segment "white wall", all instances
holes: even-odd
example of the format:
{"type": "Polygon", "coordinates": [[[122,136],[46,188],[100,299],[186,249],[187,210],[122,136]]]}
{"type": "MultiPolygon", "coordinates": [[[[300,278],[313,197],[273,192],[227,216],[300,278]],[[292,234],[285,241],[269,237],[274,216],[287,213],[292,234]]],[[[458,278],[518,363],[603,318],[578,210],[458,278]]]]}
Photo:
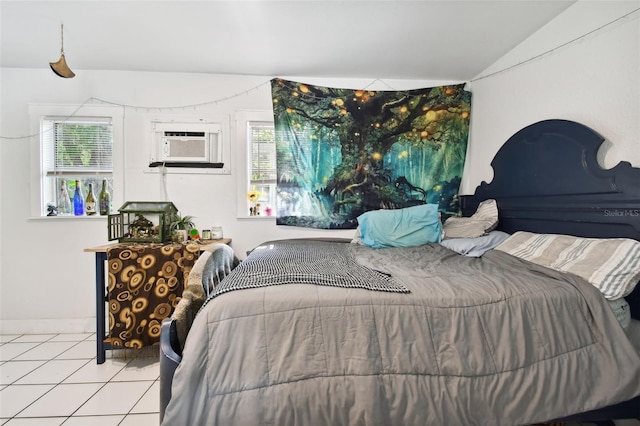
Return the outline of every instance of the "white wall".
{"type": "MultiPolygon", "coordinates": [[[[231,118],[232,153],[231,175],[181,174],[168,173],[165,179],[167,197],[185,214],[193,215],[198,228],[222,225],[225,236],[233,239],[232,246],[241,258],[251,248],[265,240],[311,236],[353,236],[353,231],[310,230],[275,226],[275,218],[237,219],[237,196],[239,179],[234,117],[236,112],[250,110],[271,111],[270,77],[99,71],[74,70],[77,76],[73,79],[60,79],[49,70],[4,69],[1,75],[2,92],[1,135],[12,137],[32,134],[28,112],[30,104],[62,104],[79,105],[92,97],[134,107],[124,107],[124,142],[123,159],[116,159],[120,175],[124,175],[124,194],[114,194],[115,210],[126,200],[164,200],[165,188],[161,174],[146,172],[149,159],[148,120],[152,118],[184,116],[188,118],[227,115],[231,118]],[[195,108],[165,108],[172,106],[193,105],[221,99],[227,100],[195,108]]],[[[0,333],[44,332],[93,330],[95,313],[94,254],[84,252],[84,248],[108,244],[106,218],[35,218],[31,216],[30,193],[30,145],[38,144],[38,136],[21,139],[2,139],[1,151],[2,208],[0,212],[2,230],[0,284],[0,333]]],[[[372,79],[310,79],[302,77],[289,77],[295,80],[340,87],[366,87],[383,90],[415,88],[450,83],[441,81],[380,81],[372,83],[372,79]]],[[[247,190],[240,190],[243,197],[247,190]]]]}
{"type": "MultiPolygon", "coordinates": [[[[489,163],[503,142],[522,127],[546,118],[567,118],[587,124],[611,140],[613,144],[604,157],[608,168],[622,159],[640,167],[639,27],[637,14],[632,18],[523,66],[471,83],[473,98],[470,146],[462,193],[471,193],[482,180],[491,180],[492,173],[489,163]]],[[[93,331],[95,303],[93,254],[83,252],[84,248],[107,243],[106,219],[30,219],[30,158],[29,139],[5,140],[0,141],[0,254],[0,333],[76,331],[93,331]]],[[[245,110],[270,110],[271,103],[269,77],[98,71],[75,70],[77,78],[66,80],[56,76],[49,70],[5,69],[0,69],[0,135],[21,136],[30,133],[28,106],[35,103],[79,105],[91,96],[141,108],[124,108],[124,163],[125,191],[118,200],[163,199],[162,181],[157,174],[142,173],[148,161],[145,118],[164,114],[196,116],[230,114],[231,134],[235,135],[233,113],[245,110]],[[191,105],[228,97],[225,101],[198,108],[158,109],[167,106],[191,105]]],[[[237,169],[232,163],[232,175],[167,175],[167,191],[170,199],[184,212],[196,216],[196,226],[223,225],[225,236],[233,238],[232,246],[240,255],[253,246],[267,239],[313,236],[351,236],[353,231],[326,231],[276,226],[273,219],[236,219],[237,169]]],[[[492,66],[486,73],[502,69],[563,43],[638,7],[638,2],[582,2],[577,3],[543,29],[492,66]]],[[[340,87],[368,87],[375,90],[418,88],[447,83],[440,81],[402,81],[386,80],[372,84],[371,79],[327,79],[288,77],[293,80],[340,87]]]]}
{"type": "Polygon", "coordinates": [[[541,120],[556,118],[577,121],[590,127],[608,140],[600,150],[599,160],[604,168],[611,168],[623,159],[640,168],[640,11],[586,37],[581,36],[639,8],[640,1],[579,1],[483,72],[469,86],[473,94],[470,142],[461,192],[470,195],[482,181],[490,182],[494,175],[489,163],[503,143],[520,129],[541,120]],[[577,38],[579,40],[525,64],[484,79],[478,78],[505,69],[546,52],[577,38]]]}

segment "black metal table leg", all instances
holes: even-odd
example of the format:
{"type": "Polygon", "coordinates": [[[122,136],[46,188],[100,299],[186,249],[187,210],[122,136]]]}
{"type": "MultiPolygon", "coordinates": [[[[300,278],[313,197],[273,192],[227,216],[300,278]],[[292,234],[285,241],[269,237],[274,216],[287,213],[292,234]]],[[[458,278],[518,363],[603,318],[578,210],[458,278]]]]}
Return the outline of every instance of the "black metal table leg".
{"type": "Polygon", "coordinates": [[[106,293],[105,270],[105,263],[107,259],[107,252],[95,252],[95,259],[96,293],[96,322],[97,364],[101,364],[105,362],[107,345],[104,341],[106,336],[105,311],[105,305],[107,298],[106,293]]]}

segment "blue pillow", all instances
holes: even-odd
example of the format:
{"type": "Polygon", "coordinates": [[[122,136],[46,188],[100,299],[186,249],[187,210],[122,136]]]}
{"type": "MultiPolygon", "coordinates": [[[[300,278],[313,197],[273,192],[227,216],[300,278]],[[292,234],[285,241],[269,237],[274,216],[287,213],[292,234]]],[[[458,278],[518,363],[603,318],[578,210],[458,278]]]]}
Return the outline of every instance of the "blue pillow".
{"type": "Polygon", "coordinates": [[[437,204],[426,204],[402,209],[369,211],[357,217],[361,234],[362,244],[373,248],[392,247],[403,247],[418,246],[433,242],[440,242],[442,235],[442,227],[439,216],[437,204]]]}

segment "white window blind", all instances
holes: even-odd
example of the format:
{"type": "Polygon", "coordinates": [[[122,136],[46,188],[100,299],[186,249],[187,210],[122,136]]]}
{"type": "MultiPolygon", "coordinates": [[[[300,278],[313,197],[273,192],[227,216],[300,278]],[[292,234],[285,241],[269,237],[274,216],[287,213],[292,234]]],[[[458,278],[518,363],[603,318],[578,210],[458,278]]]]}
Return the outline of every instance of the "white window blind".
{"type": "Polygon", "coordinates": [[[275,184],[277,176],[276,173],[276,151],[274,127],[272,123],[252,122],[249,125],[251,148],[251,184],[275,184]]]}
{"type": "MultiPolygon", "coordinates": [[[[277,172],[276,163],[276,151],[275,134],[273,122],[261,122],[251,121],[247,123],[247,132],[249,155],[249,183],[248,191],[258,191],[258,197],[256,205],[258,216],[267,216],[275,214],[277,172]]],[[[247,212],[252,205],[248,201],[247,212]]]]}
{"type": "MultiPolygon", "coordinates": [[[[77,181],[80,185],[80,192],[84,199],[90,189],[96,197],[101,188],[104,181],[106,188],[113,197],[113,124],[111,117],[75,117],[43,116],[41,122],[41,188],[40,215],[48,215],[50,204],[59,208],[63,205],[61,197],[61,188],[66,185],[68,196],[73,197],[77,181]]],[[[64,215],[70,213],[60,210],[57,215],[64,215]]]]}
{"type": "Polygon", "coordinates": [[[46,176],[65,175],[111,175],[113,168],[113,133],[111,119],[91,117],[90,119],[74,119],[73,121],[54,118],[45,118],[43,125],[43,165],[46,176]]]}

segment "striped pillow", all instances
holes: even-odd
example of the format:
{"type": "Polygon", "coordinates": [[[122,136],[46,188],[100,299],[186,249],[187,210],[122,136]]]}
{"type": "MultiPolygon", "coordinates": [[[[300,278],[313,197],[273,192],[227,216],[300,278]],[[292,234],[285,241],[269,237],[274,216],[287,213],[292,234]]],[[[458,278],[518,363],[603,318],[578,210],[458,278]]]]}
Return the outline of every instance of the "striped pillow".
{"type": "Polygon", "coordinates": [[[640,279],[640,242],[632,239],[609,239],[583,238],[565,235],[547,234],[538,234],[520,231],[515,233],[496,248],[496,249],[531,262],[559,271],[572,273],[583,278],[599,289],[608,300],[615,300],[630,294],[640,279]]]}

